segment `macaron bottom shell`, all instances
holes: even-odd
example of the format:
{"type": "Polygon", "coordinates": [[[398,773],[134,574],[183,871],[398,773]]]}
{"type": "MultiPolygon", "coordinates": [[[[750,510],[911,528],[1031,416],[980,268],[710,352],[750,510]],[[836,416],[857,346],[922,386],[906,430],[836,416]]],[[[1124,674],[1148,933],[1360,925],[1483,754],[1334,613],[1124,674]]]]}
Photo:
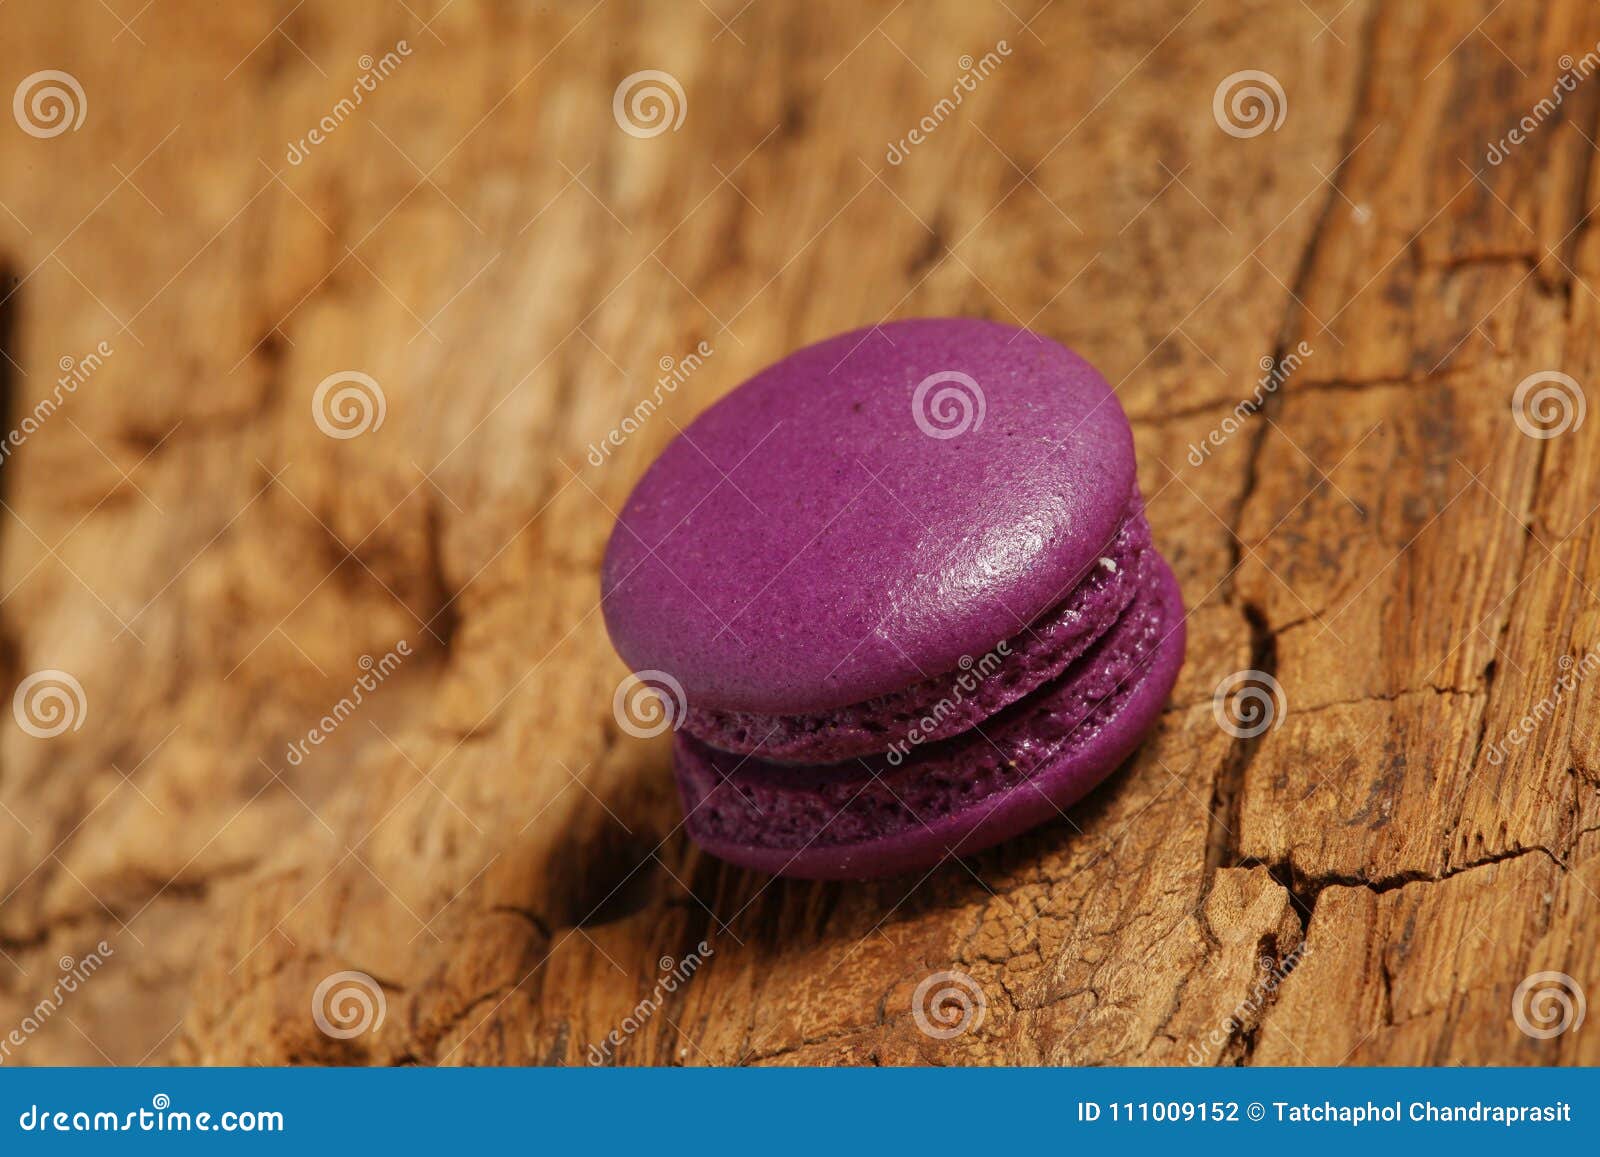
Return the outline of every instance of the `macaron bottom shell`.
{"type": "Polygon", "coordinates": [[[711,854],[737,865],[789,877],[817,879],[862,879],[929,869],[948,856],[972,854],[1055,818],[1095,787],[1133,753],[1156,721],[1177,676],[1185,650],[1184,610],[1177,583],[1166,563],[1152,554],[1150,578],[1115,628],[1057,678],[960,737],[912,750],[902,761],[856,759],[833,764],[796,766],[718,750],[681,731],[676,738],[677,780],[690,836],[711,854]]]}

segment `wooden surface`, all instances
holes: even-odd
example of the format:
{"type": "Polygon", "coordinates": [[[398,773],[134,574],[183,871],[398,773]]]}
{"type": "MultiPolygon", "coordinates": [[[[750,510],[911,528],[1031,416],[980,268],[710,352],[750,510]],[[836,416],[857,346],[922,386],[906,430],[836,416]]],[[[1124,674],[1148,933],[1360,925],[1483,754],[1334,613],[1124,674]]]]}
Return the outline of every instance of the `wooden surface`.
{"type": "Polygon", "coordinates": [[[1543,370],[1599,381],[1600,78],[1584,79],[1496,166],[1485,155],[1600,38],[1590,4],[1273,2],[794,4],[196,4],[17,0],[0,7],[5,92],[39,69],[71,72],[88,101],[81,128],[40,139],[0,122],[0,254],[9,428],[103,340],[114,352],[0,465],[0,660],[6,693],[40,669],[68,671],[85,690],[79,728],[48,739],[0,727],[0,1035],[103,939],[112,955],[6,1062],[580,1063],[654,991],[663,957],[704,960],[612,1053],[620,1063],[1599,1063],[1600,1032],[1530,1037],[1511,1015],[1518,983],[1551,970],[1600,995],[1600,681],[1580,681],[1539,713],[1525,745],[1496,748],[1598,642],[1600,419],[1544,440],[1520,432],[1511,405],[1517,383],[1543,370]],[[615,509],[654,454],[705,405],[796,345],[892,316],[971,314],[1037,327],[1100,365],[1133,419],[1152,524],[1190,604],[1190,657],[1158,735],[1068,820],[925,877],[846,886],[773,881],[699,856],[680,833],[666,741],[623,734],[610,705],[623,674],[598,614],[597,565],[615,509]],[[611,110],[618,82],[644,68],[670,72],[686,94],[682,126],[651,138],[623,133],[611,110]],[[380,383],[385,421],[357,438],[326,437],[312,418],[317,384],[352,369],[380,383]],[[1212,108],[1222,78],[1252,68],[1282,83],[1283,122],[1253,137],[1224,133],[1212,108]],[[312,993],[343,969],[382,984],[384,1021],[345,1040],[318,1030],[312,993]],[[1273,728],[1241,740],[1217,724],[1213,690],[1247,668],[1268,672],[1283,689],[1273,728]],[[984,1018],[946,1040],[919,1030],[913,997],[936,972],[962,972],[984,993],[984,1018]],[[1305,341],[1304,363],[1198,465],[1189,453],[1255,389],[1261,362],[1305,341]],[[703,340],[714,353],[599,465],[588,451],[703,340]],[[287,750],[402,640],[413,653],[298,764],[287,750]],[[1009,52],[898,166],[884,157],[1002,39],[1009,52]],[[296,165],[287,152],[403,39],[410,53],[296,165]]]}

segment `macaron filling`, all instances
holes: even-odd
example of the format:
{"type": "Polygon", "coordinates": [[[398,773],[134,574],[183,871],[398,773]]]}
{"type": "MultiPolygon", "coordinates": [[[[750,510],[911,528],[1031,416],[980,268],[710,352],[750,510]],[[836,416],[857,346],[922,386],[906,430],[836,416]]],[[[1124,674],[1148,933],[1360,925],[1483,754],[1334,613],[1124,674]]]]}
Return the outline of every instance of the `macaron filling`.
{"type": "Polygon", "coordinates": [[[1166,697],[1183,652],[1183,615],[1175,579],[1161,558],[1150,551],[1147,580],[1115,624],[1054,679],[975,727],[946,741],[919,748],[899,763],[886,754],[841,762],[801,765],[719,750],[684,730],[675,738],[680,785],[690,834],[707,848],[749,865],[798,874],[831,875],[852,870],[827,850],[858,843],[881,862],[904,838],[922,846],[930,835],[955,853],[1002,839],[1045,819],[1080,798],[1104,776],[1107,761],[1120,762],[1138,745],[1143,729],[1124,726],[1136,701],[1166,697]]]}
{"type": "Polygon", "coordinates": [[[981,655],[965,655],[957,667],[893,693],[829,711],[792,714],[769,714],[690,706],[683,727],[707,746],[780,763],[820,763],[884,754],[901,763],[909,745],[921,746],[957,736],[1056,678],[1118,622],[1148,578],[1147,559],[1154,554],[1141,497],[1135,491],[1115,535],[1065,597],[1019,631],[981,655]]]}

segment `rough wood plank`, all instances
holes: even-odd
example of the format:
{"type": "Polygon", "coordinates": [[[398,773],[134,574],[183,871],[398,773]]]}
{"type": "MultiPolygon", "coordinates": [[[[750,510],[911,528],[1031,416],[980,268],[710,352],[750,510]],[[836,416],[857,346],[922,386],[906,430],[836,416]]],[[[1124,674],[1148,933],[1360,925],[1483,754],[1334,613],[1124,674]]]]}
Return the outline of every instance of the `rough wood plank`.
{"type": "Polygon", "coordinates": [[[30,1017],[67,958],[109,947],[106,964],[4,1062],[586,1063],[616,1029],[616,1063],[1597,1063],[1595,1034],[1528,1037],[1510,1011],[1525,976],[1556,970],[1600,993],[1600,760],[1592,679],[1553,696],[1555,682],[1598,643],[1593,552],[1600,422],[1534,440],[1512,420],[1512,390],[1537,370],[1596,380],[1600,91],[1588,77],[1497,166],[1484,156],[1600,38],[1589,5],[1140,2],[1101,10],[952,3],[931,12],[785,3],[345,6],[161,5],[122,24],[100,3],[0,6],[13,83],[41,68],[72,72],[89,101],[83,127],[45,140],[0,125],[0,347],[10,428],[103,341],[113,352],[0,466],[0,673],[8,690],[43,668],[70,671],[87,696],[83,726],[48,740],[0,727],[0,1033],[30,1017]],[[847,886],[772,881],[711,862],[682,839],[665,742],[625,736],[609,708],[623,670],[603,636],[595,577],[613,509],[675,430],[748,374],[798,344],[889,316],[969,313],[1038,327],[1100,364],[1133,416],[1152,523],[1190,601],[1191,656],[1159,731],[1123,771],[1056,825],[926,877],[847,886]],[[687,95],[681,129],[641,140],[615,124],[611,96],[623,76],[666,69],[687,95]],[[352,369],[381,383],[384,424],[350,440],[323,436],[311,415],[317,383],[352,369]],[[1277,131],[1229,136],[1212,116],[1218,83],[1245,68],[1277,77],[1288,105],[1277,131]],[[345,1039],[318,1029],[312,994],[344,969],[382,986],[383,1024],[345,1039]],[[1250,668],[1281,684],[1280,725],[1241,739],[1217,725],[1214,688],[1250,668]],[[290,747],[402,641],[409,653],[326,742],[291,760],[290,747]],[[901,164],[884,156],[1000,40],[999,63],[901,164]],[[948,1039],[919,1027],[919,992],[982,992],[983,1019],[948,1039]],[[701,341],[713,351],[618,448],[589,453],[701,341]],[[297,164],[285,155],[400,40],[408,52],[297,164]],[[1235,408],[1302,341],[1308,351],[1256,414],[1235,408]]]}

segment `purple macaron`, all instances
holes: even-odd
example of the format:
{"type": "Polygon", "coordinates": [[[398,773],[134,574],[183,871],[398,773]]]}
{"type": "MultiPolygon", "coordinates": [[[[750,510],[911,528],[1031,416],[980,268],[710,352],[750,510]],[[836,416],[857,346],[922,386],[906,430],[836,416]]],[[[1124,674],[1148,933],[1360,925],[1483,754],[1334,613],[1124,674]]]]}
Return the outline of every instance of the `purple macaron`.
{"type": "Polygon", "coordinates": [[[885,324],[808,346],[756,375],[689,424],[648,470],[622,508],[601,569],[605,620],[616,650],[660,695],[675,734],[676,772],[690,836],[720,859],[800,878],[862,878],[929,868],[948,855],[974,852],[1059,815],[1126,760],[1158,718],[1184,656],[1184,612],[1175,579],[1154,548],[1136,482],[1131,432],[1117,399],[1092,366],[1062,346],[1025,330],[972,319],[922,319],[885,324]]]}

